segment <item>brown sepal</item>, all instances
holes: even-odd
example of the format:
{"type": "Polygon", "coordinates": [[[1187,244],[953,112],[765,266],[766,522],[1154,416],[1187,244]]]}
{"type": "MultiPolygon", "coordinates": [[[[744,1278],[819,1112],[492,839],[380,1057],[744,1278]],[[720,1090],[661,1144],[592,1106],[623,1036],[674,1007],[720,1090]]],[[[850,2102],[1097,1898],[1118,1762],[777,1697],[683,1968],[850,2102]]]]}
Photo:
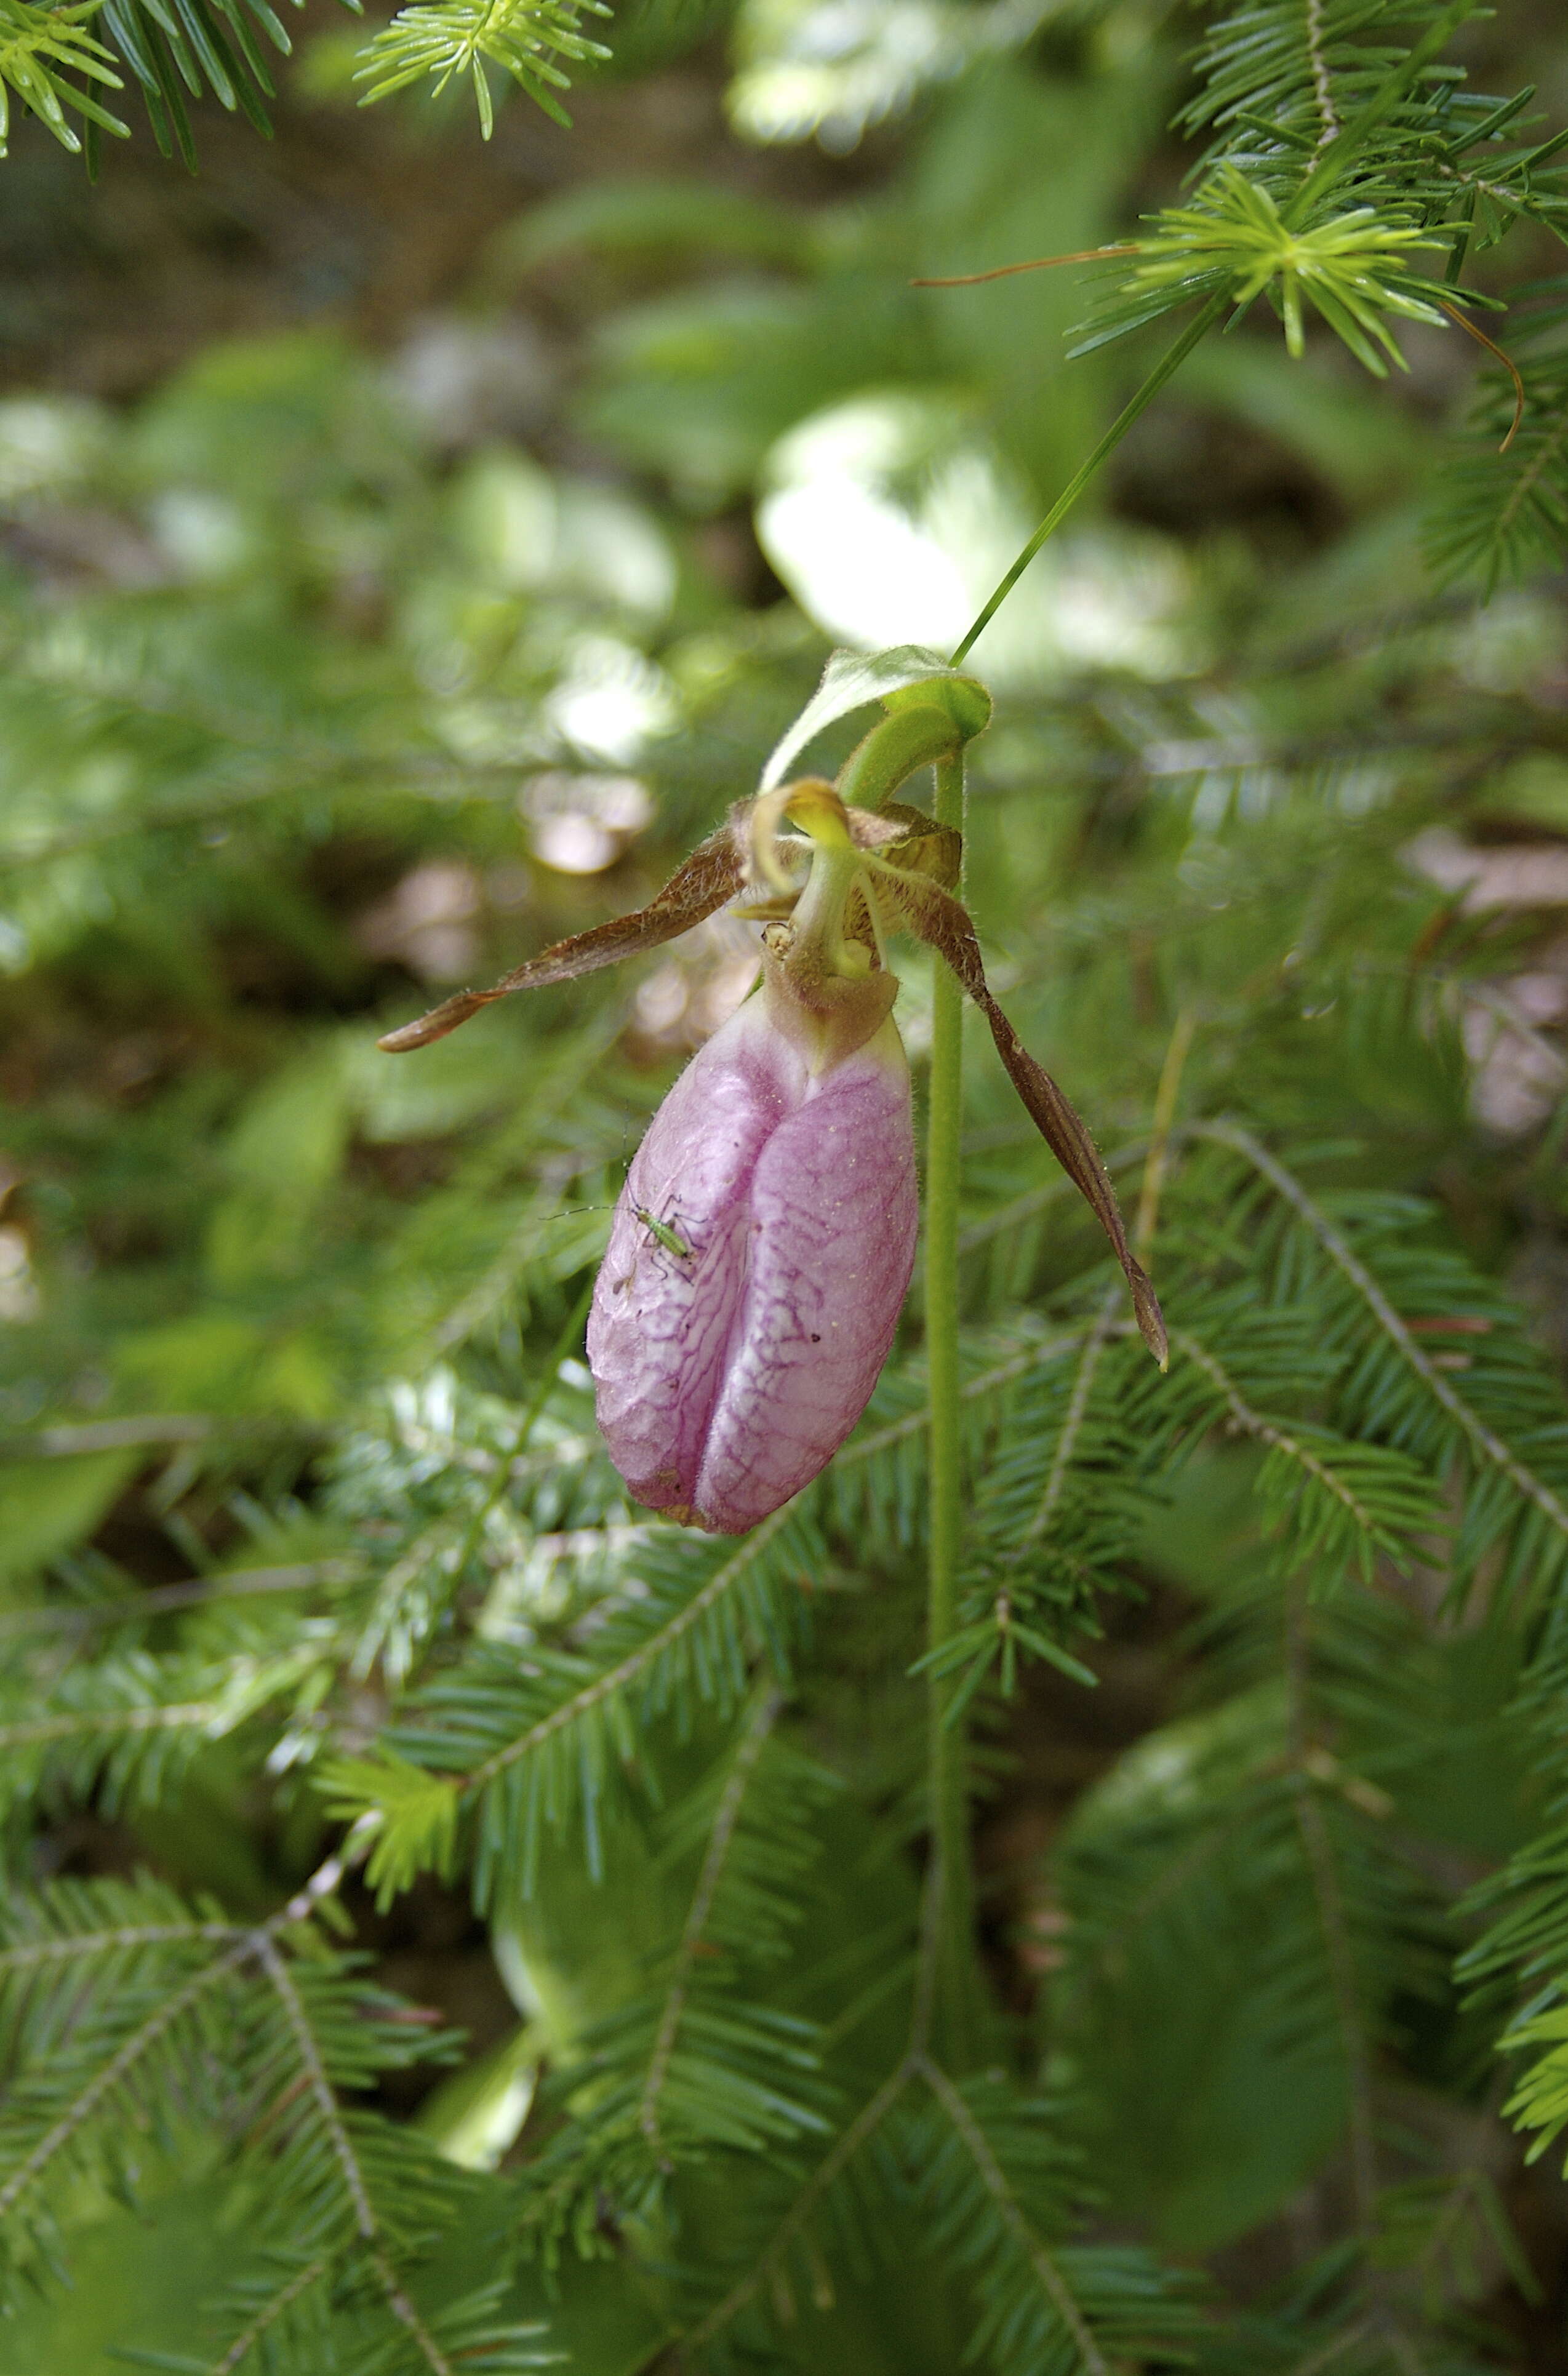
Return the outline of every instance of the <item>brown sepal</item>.
{"type": "Polygon", "coordinates": [[[666,943],[686,932],[726,903],[742,887],[744,836],[735,821],[730,821],[692,853],[648,905],[564,940],[519,966],[486,991],[461,991],[422,1017],[382,1037],[377,1044],[387,1052],[406,1052],[441,1039],[483,1007],[516,992],[558,984],[666,943]]]}
{"type": "Polygon", "coordinates": [[[1151,1283],[1132,1252],[1113,1189],[1087,1126],[1050,1075],[1025,1048],[987,985],[978,937],[967,910],[956,897],[924,873],[885,864],[885,853],[872,861],[877,884],[900,909],[909,927],[944,958],[987,1019],[997,1051],[1031,1119],[1105,1230],[1127,1279],[1140,1331],[1162,1370],[1168,1361],[1168,1339],[1162,1313],[1151,1283]]]}

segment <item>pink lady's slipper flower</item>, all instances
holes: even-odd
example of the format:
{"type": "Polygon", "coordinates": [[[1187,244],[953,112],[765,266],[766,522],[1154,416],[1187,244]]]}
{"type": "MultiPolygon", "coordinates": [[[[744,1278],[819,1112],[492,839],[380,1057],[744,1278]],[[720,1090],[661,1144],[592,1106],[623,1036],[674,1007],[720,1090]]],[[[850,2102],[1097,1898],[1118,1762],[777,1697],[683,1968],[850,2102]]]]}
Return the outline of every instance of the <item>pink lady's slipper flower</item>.
{"type": "MultiPolygon", "coordinates": [[[[913,1268],[919,1210],[908,1063],[892,1016],[897,983],[882,958],[885,932],[909,929],[935,947],[987,1016],[998,1049],[1030,1114],[1104,1225],[1127,1275],[1144,1335],[1162,1360],[1165,1336],[1153,1292],[1129,1251],[1115,1200],[1087,1131],[1054,1083],[1022,1048],[988,989],[972,922],[949,886],[958,879],[958,837],[911,808],[851,806],[826,782],[807,778],[736,807],[727,826],[698,849],[648,907],[558,944],[483,992],[465,992],[380,1043],[396,1052],[438,1039],[494,997],[568,979],[671,938],[748,887],[746,913],[764,921],[761,986],[696,1054],[666,1097],[627,1172],[593,1299],[587,1336],[600,1424],[614,1463],[639,1503],[716,1532],[745,1532],[820,1473],[862,1414],[890,1346],[913,1268]],[[807,840],[778,838],[785,822],[803,827],[807,840]]],[[[906,708],[893,720],[902,776],[931,757],[953,722],[933,708],[927,729],[906,708]]],[[[840,778],[862,790],[873,733],[840,778]]]]}
{"type": "Polygon", "coordinates": [[[813,1071],[809,1049],[778,1020],[779,991],[771,983],[742,1006],[695,1057],[664,1100],[628,1171],[594,1297],[587,1337],[600,1425],[616,1466],[640,1503],[720,1532],[743,1532],[817,1475],[860,1419],[889,1349],[912,1271],[919,1221],[909,1066],[891,1016],[851,1051],[813,1071]]]}

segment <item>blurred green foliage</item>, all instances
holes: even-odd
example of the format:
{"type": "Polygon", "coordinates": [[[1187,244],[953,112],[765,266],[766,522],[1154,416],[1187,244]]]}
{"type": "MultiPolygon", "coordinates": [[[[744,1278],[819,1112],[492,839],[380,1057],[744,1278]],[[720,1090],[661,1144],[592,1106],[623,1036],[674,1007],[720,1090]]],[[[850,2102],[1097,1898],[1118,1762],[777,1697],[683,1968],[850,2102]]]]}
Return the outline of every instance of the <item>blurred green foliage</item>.
{"type": "MultiPolygon", "coordinates": [[[[203,351],[130,407],[30,394],[0,403],[0,1774],[8,1888],[0,1937],[0,2260],[16,2287],[0,2371],[406,2370],[763,2365],[936,2376],[972,2353],[1003,2375],[1550,2370],[1561,2354],[1562,2193],[1500,2118],[1499,2037],[1542,2138],[1568,2111],[1562,1695],[1568,1528],[1562,1146],[1568,792],[1561,585],[1535,577],[1486,609],[1422,574],[1459,335],[1423,329],[1413,399],[1250,327],[1206,346],[976,651],[999,708],[974,757],[969,894],[1009,1015],[1074,1094],[1135,1206],[1158,1081],[1186,1048],[1152,1245],[1175,1352],[1162,1381],[1121,1325],[1103,1251],[977,1038],[968,1074],[964,1268],[972,1503],[967,1591],[988,2015],[976,2069],[947,2074],[919,2038],[925,1395],[917,1299],[865,1426],[818,1486],[738,1548],[643,1522],[599,1447],[576,1327],[625,1158],[675,1068],[744,988],[744,932],[718,922],[646,968],[503,1004],[431,1051],[383,1057],[376,1032],[648,895],[756,775],[816,682],[830,641],[951,640],[1134,383],[1135,347],[1061,362],[1084,297],[1066,277],[917,293],[908,279],[1103,243],[1165,167],[1158,132],[1183,71],[1158,9],[925,12],[899,0],[826,30],[812,7],[744,11],[731,110],[751,135],[852,137],[923,94],[913,127],[826,204],[628,172],[530,208],[475,259],[469,336],[552,292],[579,332],[561,407],[531,451],[332,333],[255,336],[203,351]],[[1052,1647],[999,1690],[1014,1619],[1052,1647]]],[[[901,949],[899,1018],[919,1073],[929,1041],[930,970],[901,949]]]]}

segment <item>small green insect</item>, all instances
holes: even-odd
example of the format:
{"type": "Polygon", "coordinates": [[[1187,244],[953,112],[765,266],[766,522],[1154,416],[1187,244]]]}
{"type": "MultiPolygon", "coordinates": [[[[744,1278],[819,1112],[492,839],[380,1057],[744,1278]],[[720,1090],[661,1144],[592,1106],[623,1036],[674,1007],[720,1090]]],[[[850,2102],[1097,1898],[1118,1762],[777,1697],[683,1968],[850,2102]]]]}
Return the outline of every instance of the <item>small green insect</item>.
{"type": "Polygon", "coordinates": [[[636,1218],[643,1224],[664,1249],[680,1259],[691,1259],[694,1250],[669,1223],[657,1218],[644,1206],[635,1206],[636,1218]]]}
{"type": "MultiPolygon", "coordinates": [[[[670,1221],[661,1219],[647,1208],[637,1206],[633,1207],[635,1217],[663,1249],[680,1260],[690,1261],[696,1249],[683,1238],[670,1221]]],[[[582,1214],[588,1214],[614,1209],[604,1205],[566,1208],[551,1217],[552,1220],[559,1221],[582,1214]]],[[[623,1289],[630,1285],[632,1274],[628,1273],[617,1285],[623,1289]]]]}

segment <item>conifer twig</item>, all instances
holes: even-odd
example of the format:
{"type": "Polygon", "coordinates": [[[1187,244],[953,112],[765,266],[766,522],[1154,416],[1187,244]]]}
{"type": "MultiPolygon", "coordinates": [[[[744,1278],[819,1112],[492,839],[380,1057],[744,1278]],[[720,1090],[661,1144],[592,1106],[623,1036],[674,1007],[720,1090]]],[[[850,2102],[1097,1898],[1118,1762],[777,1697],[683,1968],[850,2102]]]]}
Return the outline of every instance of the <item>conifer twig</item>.
{"type": "Polygon", "coordinates": [[[744,2309],[778,2267],[822,2200],[861,2148],[878,2129],[916,2073],[921,2058],[908,2052],[840,2133],[834,2145],[816,2166],[747,2273],[735,2283],[719,2303],[681,2340],[687,2350],[698,2352],[744,2309]]]}
{"type": "Polygon", "coordinates": [[[921,2055],[914,2065],[959,2137],[1000,2216],[1025,2254],[1035,2277],[1076,2348],[1082,2376],[1111,2376],[1111,2371],[1052,2255],[1025,2214],[980,2124],[948,2075],[931,2058],[921,2055]]]}
{"type": "Polygon", "coordinates": [[[782,1693],[774,1688],[762,1695],[745,1727],[714,1816],[704,1858],[681,1937],[637,2109],[637,2124],[656,2157],[661,2157],[659,2106],[676,2046],[688,1995],[692,1973],[751,1781],[784,1703],[782,1693]]]}
{"type": "Polygon", "coordinates": [[[1348,2103],[1351,2184],[1356,2228],[1363,2252],[1369,2251],[1376,2233],[1377,2171],[1370,2048],[1360,2003],[1353,1952],[1332,1843],[1310,1775],[1309,1697],[1311,1686],[1310,1620],[1304,1580],[1300,1571],[1287,1581],[1285,1607],[1285,1678],[1288,1696],[1289,1756],[1295,1774],[1294,1808],[1324,1947],[1345,2064],[1348,2103]]]}
{"type": "Polygon", "coordinates": [[[274,2297],[267,2302],[212,2367],[208,2376],[232,2376],[264,2335],[311,2287],[328,2273],[332,2264],[330,2255],[318,2254],[292,2275],[274,2297]]]}
{"type": "Polygon", "coordinates": [[[306,2084],[339,2170],[359,2236],[368,2248],[368,2257],[388,2308],[413,2339],[432,2376],[456,2376],[451,2362],[439,2348],[391,2265],[364,2172],[322,2058],[309,2017],[289,1969],[269,1935],[265,1930],[254,1936],[255,1954],[281,2004],[306,2084]]]}
{"type": "Polygon", "coordinates": [[[224,1571],[182,1582],[145,1587],[125,1598],[76,1605],[48,1604],[0,1613],[0,1635],[20,1632],[80,1630],[147,1620],[150,1617],[225,1599],[268,1596],[310,1589],[321,1584],[351,1581],[362,1572],[353,1561],[334,1559],[271,1568],[224,1571]]]}
{"type": "Polygon", "coordinates": [[[1375,1538],[1376,1523],[1349,1488],[1308,1445],[1252,1408],[1220,1361],[1189,1330],[1173,1328],[1170,1340],[1202,1371],[1224,1400],[1229,1419],[1237,1429],[1273,1450],[1279,1450],[1339,1502],[1363,1534],[1375,1538]]]}
{"type": "Polygon", "coordinates": [[[113,1733],[134,1734],[210,1727],[220,1711],[220,1702],[189,1703],[76,1711],[0,1724],[0,1752],[12,1749],[75,1738],[113,1733]]]}
{"type": "Polygon", "coordinates": [[[1019,1546],[1020,1550],[1039,1541],[1047,1535],[1060,1502],[1087,1411],[1095,1379],[1105,1347],[1115,1329],[1121,1301],[1120,1284],[1116,1283],[1108,1288],[1086,1337],[1065,1411],[1042,1491],[1019,1546]]]}
{"type": "Polygon", "coordinates": [[[1189,1124],[1191,1135],[1232,1147],[1256,1168],[1300,1217],[1336,1265],[1353,1285],[1386,1335],[1478,1453],[1503,1474],[1560,1533],[1568,1538],[1568,1510],[1558,1497],[1471,1408],[1424,1352],[1392,1302],[1330,1219],[1320,1209],[1299,1181],[1251,1133],[1229,1122],[1189,1124]]]}
{"type": "MultiPolygon", "coordinates": [[[[1046,1340],[964,1382],[959,1390],[960,1402],[975,1401],[1034,1373],[1083,1343],[1084,1331],[1075,1330],[1046,1340]]],[[[929,1405],[849,1443],[835,1456],[834,1470],[841,1469],[924,1434],[930,1427],[929,1405]]]]}
{"type": "MultiPolygon", "coordinates": [[[[959,1253],[970,1253],[994,1236],[1006,1233],[1070,1193],[1074,1183],[1060,1173],[1022,1194],[963,1230],[959,1238],[959,1253]]],[[[1113,1174],[1145,1160],[1151,1146],[1147,1139],[1129,1142],[1104,1158],[1106,1170],[1113,1174]]]]}
{"type": "Polygon", "coordinates": [[[722,1600],[784,1527],[793,1505],[788,1503],[752,1531],[697,1594],[663,1626],[613,1668],[597,1677],[461,1779],[468,1792],[483,1788],[505,1770],[632,1682],[722,1600]]]}
{"type": "Polygon", "coordinates": [[[127,1951],[140,1946],[197,1941],[222,1942],[234,1940],[238,1927],[230,1923],[193,1921],[181,1923],[133,1924],[65,1937],[29,1942],[0,1949],[0,1973],[24,1970],[116,1950],[127,1951]]]}
{"type": "Polygon", "coordinates": [[[1157,1087],[1140,1194],[1133,1232],[1134,1250],[1146,1268],[1151,1263],[1169,1155],[1183,1073],[1195,1034],[1197,1018],[1194,1007],[1184,1005],[1178,1013],[1166,1051],[1157,1087]]]}
{"type": "Polygon", "coordinates": [[[157,2007],[89,2078],[0,2188],[0,2223],[8,2218],[20,2200],[109,2097],[204,1993],[220,1979],[231,1976],[255,1953],[255,1934],[247,1934],[237,1941],[227,1954],[208,1965],[157,2007]]]}

